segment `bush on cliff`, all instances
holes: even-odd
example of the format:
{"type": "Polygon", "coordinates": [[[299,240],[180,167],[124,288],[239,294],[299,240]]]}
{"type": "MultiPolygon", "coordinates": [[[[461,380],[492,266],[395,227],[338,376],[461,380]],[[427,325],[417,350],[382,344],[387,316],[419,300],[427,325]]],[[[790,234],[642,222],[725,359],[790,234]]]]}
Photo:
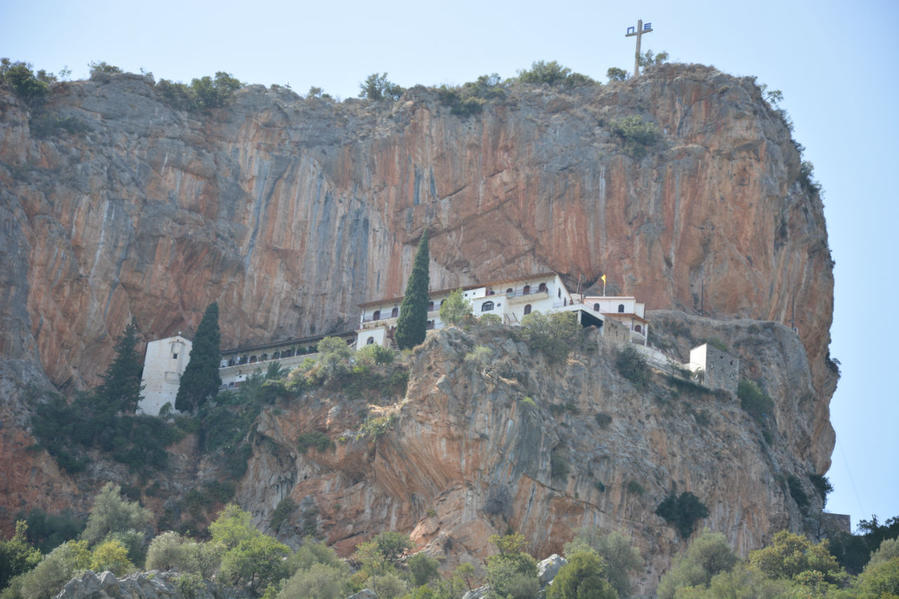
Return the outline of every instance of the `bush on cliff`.
{"type": "Polygon", "coordinates": [[[635,159],[639,159],[646,155],[648,148],[657,143],[661,138],[661,132],[657,126],[637,115],[633,115],[625,118],[615,120],[610,123],[610,130],[622,144],[626,153],[635,159]]]}
{"type": "Polygon", "coordinates": [[[364,82],[360,84],[361,91],[359,97],[375,101],[388,100],[398,100],[402,95],[405,90],[400,86],[388,80],[386,72],[382,74],[374,73],[368,76],[364,82]]]}
{"type": "Polygon", "coordinates": [[[489,101],[504,98],[506,91],[506,86],[497,74],[479,76],[475,82],[468,82],[460,86],[455,87],[441,86],[438,90],[438,97],[442,104],[450,107],[451,114],[458,116],[465,117],[480,113],[489,101]]]}
{"type": "Polygon", "coordinates": [[[604,534],[600,533],[598,529],[581,529],[570,542],[565,544],[564,553],[569,558],[578,551],[593,550],[605,561],[608,567],[605,575],[609,582],[622,598],[629,596],[631,591],[630,575],[639,572],[643,564],[643,560],[639,552],[624,535],[616,531],[604,534]]]}
{"type": "Polygon", "coordinates": [[[584,549],[576,552],[569,556],[568,563],[561,568],[553,581],[546,594],[547,599],[618,599],[619,593],[612,586],[608,580],[609,567],[603,559],[595,552],[589,549],[584,549]]]}
{"type": "Polygon", "coordinates": [[[550,86],[559,86],[570,87],[596,83],[592,79],[585,75],[571,71],[571,69],[563,66],[555,61],[546,62],[541,60],[532,63],[531,68],[523,70],[519,72],[518,80],[523,83],[534,84],[544,84],[550,86]]]}
{"type": "Polygon", "coordinates": [[[217,72],[214,78],[207,76],[193,79],[189,85],[162,79],[156,83],[156,88],[168,104],[174,108],[181,110],[196,111],[206,111],[227,105],[236,90],[242,86],[241,82],[226,72],[217,72]]]}
{"type": "Polygon", "coordinates": [[[632,346],[628,345],[617,351],[615,357],[615,365],[620,375],[640,387],[645,386],[649,381],[649,368],[642,354],[632,346]]]}
{"type": "Polygon", "coordinates": [[[579,338],[580,327],[574,314],[570,312],[554,313],[547,316],[538,312],[533,312],[523,317],[520,332],[529,347],[542,353],[550,363],[556,363],[565,360],[573,346],[579,338]]]}
{"type": "Polygon", "coordinates": [[[56,78],[43,70],[33,71],[31,64],[19,61],[13,62],[8,58],[1,58],[0,63],[0,84],[11,89],[13,93],[30,107],[34,108],[43,103],[49,93],[51,83],[55,82],[56,78]]]}
{"type": "Polygon", "coordinates": [[[697,520],[707,517],[709,513],[707,507],[693,494],[689,492],[683,492],[678,496],[673,493],[669,495],[660,503],[655,512],[678,531],[681,538],[686,539],[692,535],[697,520]]]}
{"type": "Polygon", "coordinates": [[[10,539],[0,542],[0,589],[4,589],[12,578],[31,570],[41,561],[41,553],[28,542],[26,534],[27,524],[23,521],[17,521],[14,535],[10,539]]]}

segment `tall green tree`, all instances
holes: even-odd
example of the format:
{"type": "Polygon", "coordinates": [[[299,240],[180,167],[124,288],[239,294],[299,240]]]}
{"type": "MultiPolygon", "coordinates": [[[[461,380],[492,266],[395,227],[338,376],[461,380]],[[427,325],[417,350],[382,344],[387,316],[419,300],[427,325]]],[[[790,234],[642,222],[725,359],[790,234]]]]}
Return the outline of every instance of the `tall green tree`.
{"type": "Polygon", "coordinates": [[[400,349],[412,348],[424,341],[426,333],[429,297],[428,293],[429,283],[429,250],[428,231],[424,231],[414,261],[413,269],[408,280],[403,301],[400,310],[395,338],[400,349]]]}
{"type": "Polygon", "coordinates": [[[221,385],[219,369],[221,359],[220,346],[220,331],[218,321],[219,310],[216,302],[212,302],[207,308],[199,325],[193,342],[188,365],[182,375],[175,405],[176,409],[182,412],[194,411],[208,399],[216,395],[221,385]]]}
{"type": "Polygon", "coordinates": [[[132,322],[126,328],[117,341],[115,347],[116,356],[103,376],[104,381],[95,393],[98,405],[109,413],[124,412],[134,413],[140,399],[142,367],[141,361],[134,348],[137,342],[137,326],[132,322]]]}

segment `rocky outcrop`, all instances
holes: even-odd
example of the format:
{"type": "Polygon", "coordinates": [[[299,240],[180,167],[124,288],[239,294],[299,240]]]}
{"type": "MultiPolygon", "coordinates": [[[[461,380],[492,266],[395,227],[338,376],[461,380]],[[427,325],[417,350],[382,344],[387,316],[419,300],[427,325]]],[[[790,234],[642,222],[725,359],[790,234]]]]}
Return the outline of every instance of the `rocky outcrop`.
{"type": "Polygon", "coordinates": [[[184,577],[176,572],[159,572],[155,571],[136,573],[118,579],[112,572],[106,571],[98,574],[89,570],[69,581],[57,595],[55,599],[206,599],[245,598],[249,596],[233,588],[221,588],[214,584],[188,575],[184,577]]]}
{"type": "Polygon", "coordinates": [[[385,529],[409,532],[416,545],[455,564],[459,560],[479,562],[493,550],[488,537],[512,528],[526,534],[533,555],[557,553],[581,526],[626,532],[648,560],[639,588],[648,593],[684,542],[654,510],[668,494],[688,491],[699,497],[711,513],[699,526],[723,532],[741,555],[761,546],[773,532],[785,528],[802,531],[822,505],[807,476],[815,470],[810,369],[795,333],[779,324],[746,321],[722,322],[669,314],[664,319],[678,322],[681,337],[702,338],[710,328],[739,355],[746,373],[764,386],[776,404],[776,423],[768,440],[733,395],[676,384],[659,372],[645,388],[622,378],[615,365],[618,348],[590,335],[562,364],[551,364],[501,326],[469,334],[454,328],[433,333],[413,356],[408,392],[395,403],[369,407],[324,390],[266,412],[256,426],[254,452],[237,496],[242,506],[250,506],[259,525],[265,527],[276,504],[289,495],[299,507],[278,531],[287,542],[313,529],[346,555],[358,543],[385,529]],[[299,434],[316,429],[336,441],[336,450],[299,452],[296,445],[299,434]],[[375,438],[355,435],[367,412],[395,416],[390,429],[375,438]],[[805,512],[792,500],[785,481],[792,475],[801,483],[814,504],[805,512]],[[487,347],[492,359],[485,362],[470,358],[475,346],[487,347]]]}

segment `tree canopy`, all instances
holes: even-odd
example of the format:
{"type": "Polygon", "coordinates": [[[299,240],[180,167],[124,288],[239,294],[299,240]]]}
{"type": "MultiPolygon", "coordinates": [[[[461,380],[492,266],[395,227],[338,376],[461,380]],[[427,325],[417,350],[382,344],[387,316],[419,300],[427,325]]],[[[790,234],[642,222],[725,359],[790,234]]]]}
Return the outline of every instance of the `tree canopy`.
{"type": "Polygon", "coordinates": [[[428,231],[424,231],[415,257],[412,271],[407,282],[404,298],[401,306],[395,336],[396,341],[400,349],[412,348],[425,340],[429,299],[429,250],[428,231]]]}
{"type": "Polygon", "coordinates": [[[220,346],[220,331],[218,321],[219,312],[217,303],[213,302],[207,308],[197,330],[192,346],[189,362],[182,376],[174,407],[181,412],[192,412],[210,398],[216,395],[221,385],[219,369],[221,359],[220,346]]]}
{"type": "Polygon", "coordinates": [[[98,406],[112,413],[121,412],[135,413],[140,398],[142,367],[142,362],[134,349],[137,342],[137,326],[132,322],[127,326],[115,344],[115,357],[103,377],[104,381],[95,393],[98,406]]]}

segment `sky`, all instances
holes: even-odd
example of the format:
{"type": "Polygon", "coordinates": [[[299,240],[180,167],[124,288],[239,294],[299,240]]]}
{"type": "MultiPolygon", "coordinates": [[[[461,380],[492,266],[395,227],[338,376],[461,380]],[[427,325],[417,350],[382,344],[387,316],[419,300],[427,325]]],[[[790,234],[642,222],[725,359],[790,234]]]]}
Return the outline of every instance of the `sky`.
{"type": "Polygon", "coordinates": [[[893,0],[821,1],[757,0],[753,2],[693,1],[459,1],[439,3],[416,1],[344,2],[204,1],[0,0],[0,54],[54,72],[69,68],[72,78],[86,78],[90,61],[105,61],[132,72],[152,72],[156,78],[184,81],[225,70],[245,83],[289,85],[300,94],[315,86],[340,99],[358,96],[360,82],[373,72],[387,72],[390,80],[406,87],[416,84],[459,84],[491,72],[508,78],[538,60],[553,60],[603,82],[609,66],[633,69],[633,41],[623,35],[640,18],[655,30],[643,38],[643,48],[669,52],[671,61],[710,64],[731,75],[751,76],[784,94],[782,104],[794,122],[794,138],[806,147],[805,158],[815,164],[815,176],[822,185],[836,280],[831,355],[841,361],[842,377],[830,407],[837,440],[828,477],[835,488],[826,509],[851,515],[853,525],[876,514],[881,521],[899,514],[899,382],[888,379],[898,362],[899,320],[889,307],[899,288],[898,210],[891,174],[899,157],[899,118],[896,111],[899,80],[899,4],[893,0]]]}

